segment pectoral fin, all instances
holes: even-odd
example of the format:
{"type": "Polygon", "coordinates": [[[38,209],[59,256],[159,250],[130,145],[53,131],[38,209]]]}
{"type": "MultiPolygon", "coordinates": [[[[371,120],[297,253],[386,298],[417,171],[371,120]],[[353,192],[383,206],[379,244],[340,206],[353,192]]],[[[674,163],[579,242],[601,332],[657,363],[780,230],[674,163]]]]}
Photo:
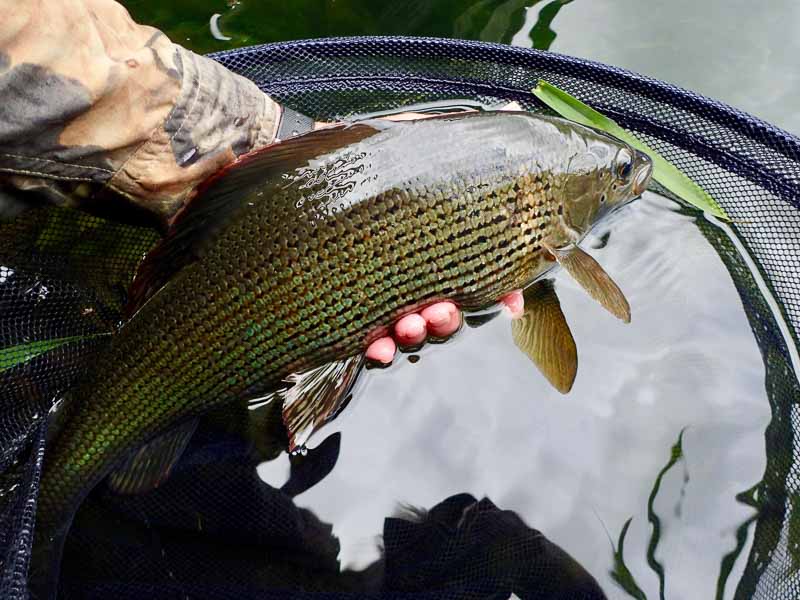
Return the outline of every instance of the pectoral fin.
{"type": "Polygon", "coordinates": [[[289,439],[289,450],[292,451],[305,444],[308,439],[317,429],[337,416],[349,400],[349,394],[364,364],[363,354],[327,364],[307,372],[290,376],[287,381],[295,385],[278,393],[283,402],[283,419],[289,439]]]}
{"type": "Polygon", "coordinates": [[[149,491],[157,487],[166,480],[188,444],[198,424],[198,419],[192,419],[165,434],[155,438],[144,445],[108,476],[108,486],[118,494],[137,494],[149,491]]]}
{"type": "Polygon", "coordinates": [[[571,244],[563,248],[556,248],[545,241],[543,245],[556,259],[559,263],[588,294],[615,316],[627,323],[631,321],[630,307],[626,298],[619,288],[597,262],[596,260],[576,245],[571,244]]]}
{"type": "Polygon", "coordinates": [[[530,358],[541,372],[556,389],[565,394],[571,389],[577,372],[577,351],[575,343],[550,280],[544,280],[535,283],[524,291],[525,309],[522,317],[512,322],[512,333],[515,344],[530,358]]]}

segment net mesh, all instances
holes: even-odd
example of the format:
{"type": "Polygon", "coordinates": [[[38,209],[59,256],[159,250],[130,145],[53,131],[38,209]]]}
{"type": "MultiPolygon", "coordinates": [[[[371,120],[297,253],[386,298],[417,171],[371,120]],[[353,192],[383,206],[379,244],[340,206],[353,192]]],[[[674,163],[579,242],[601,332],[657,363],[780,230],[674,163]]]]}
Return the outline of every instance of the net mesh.
{"type": "MultiPolygon", "coordinates": [[[[542,111],[530,90],[544,78],[603,112],[642,138],[708,190],[734,221],[731,238],[707,223],[699,222],[733,276],[764,359],[773,418],[766,433],[767,467],[764,478],[747,500],[758,510],[754,539],[742,579],[736,583],[735,598],[779,599],[800,597],[799,465],[796,434],[800,429],[800,392],[792,360],[800,328],[800,139],[723,104],[658,81],[596,63],[540,51],[475,42],[411,38],[344,38],[265,45],[212,55],[227,67],[249,78],[273,97],[319,121],[433,101],[467,99],[492,104],[515,100],[528,110],[542,111]],[[754,271],[740,258],[738,244],[752,256],[754,271]]],[[[21,219],[0,221],[0,578],[0,597],[23,599],[38,479],[45,439],[44,418],[54,401],[62,396],[103,345],[118,321],[133,268],[158,237],[148,229],[113,223],[74,211],[33,208],[21,219]]],[[[225,481],[212,452],[216,442],[199,434],[182,465],[193,477],[168,482],[174,497],[133,501],[111,516],[98,492],[82,509],[76,522],[86,523],[68,540],[63,597],[142,597],[158,590],[162,598],[189,592],[165,566],[163,553],[170,547],[184,576],[219,569],[230,576],[210,582],[195,578],[191,593],[203,597],[260,597],[232,557],[205,547],[180,520],[192,512],[168,515],[163,506],[190,506],[197,489],[190,482],[225,481]],[[125,560],[124,551],[103,537],[104,528],[91,525],[111,521],[125,526],[140,549],[149,543],[141,538],[160,534],[156,555],[136,564],[125,560]],[[118,558],[90,574],[73,558],[88,554],[118,558]]],[[[507,575],[539,542],[533,531],[516,522],[513,534],[504,513],[482,505],[488,515],[482,545],[493,539],[521,539],[520,545],[508,544],[507,575]]],[[[453,578],[459,582],[457,597],[489,597],[486,587],[470,588],[482,579],[453,578]]],[[[384,598],[407,589],[401,563],[389,564],[389,553],[382,569],[392,569],[396,588],[384,598]]],[[[575,588],[559,597],[591,598],[595,592],[575,588]]],[[[430,565],[434,576],[448,579],[451,565],[430,565]]],[[[261,488],[253,493],[254,506],[272,506],[261,488]]],[[[230,476],[247,488],[251,469],[230,476]]],[[[456,564],[465,561],[462,544],[452,545],[456,564]]],[[[487,574],[484,580],[500,581],[495,589],[505,590],[509,580],[487,574]]],[[[287,514],[285,523],[298,523],[299,516],[287,514]]],[[[540,553],[542,566],[552,556],[540,553]]],[[[220,517],[229,529],[238,525],[220,517]]],[[[300,541],[309,532],[297,530],[300,541]]],[[[403,530],[399,540],[413,534],[403,530]]],[[[473,567],[485,571],[487,562],[473,567]]]]}

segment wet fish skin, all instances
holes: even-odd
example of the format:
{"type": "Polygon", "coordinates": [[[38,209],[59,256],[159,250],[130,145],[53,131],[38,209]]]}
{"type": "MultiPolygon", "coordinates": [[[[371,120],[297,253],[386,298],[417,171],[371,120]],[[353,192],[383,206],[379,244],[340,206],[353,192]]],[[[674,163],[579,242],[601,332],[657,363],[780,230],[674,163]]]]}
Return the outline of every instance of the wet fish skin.
{"type": "Polygon", "coordinates": [[[169,243],[181,250],[165,256],[195,256],[139,307],[76,393],[77,405],[47,455],[39,502],[39,523],[46,536],[66,527],[80,499],[133,449],[177,424],[221,404],[274,390],[289,376],[362,351],[404,312],[447,298],[466,310],[485,308],[511,289],[522,288],[554,266],[541,241],[557,246],[577,241],[602,214],[639,194],[647,158],[618,140],[563,120],[520,113],[485,113],[412,122],[368,122],[309,134],[240,160],[237,167],[208,184],[203,199],[188,208],[169,243]]]}

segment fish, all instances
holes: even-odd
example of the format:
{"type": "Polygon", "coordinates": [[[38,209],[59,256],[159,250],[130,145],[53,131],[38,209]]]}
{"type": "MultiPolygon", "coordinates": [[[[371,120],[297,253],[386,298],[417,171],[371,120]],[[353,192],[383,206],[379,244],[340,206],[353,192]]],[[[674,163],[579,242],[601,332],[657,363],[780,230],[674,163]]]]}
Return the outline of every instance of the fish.
{"type": "MultiPolygon", "coordinates": [[[[452,300],[464,311],[486,310],[511,290],[527,288],[559,264],[606,307],[625,321],[631,318],[622,292],[578,244],[596,222],[645,191],[653,169],[649,157],[614,137],[562,119],[524,112],[498,111],[449,115],[413,121],[366,120],[323,128],[243,156],[204,183],[197,196],[172,220],[165,238],[143,259],[131,287],[126,321],[74,391],[63,423],[47,450],[38,502],[37,537],[43,546],[61,538],[80,502],[92,488],[114,471],[113,482],[129,494],[148,490],[163,481],[191,435],[194,419],[211,409],[235,401],[281,402],[291,448],[296,448],[342,408],[365,361],[364,350],[404,314],[442,300],[452,300]]],[[[531,347],[529,331],[514,338],[525,348],[531,347]]],[[[534,349],[528,355],[539,360],[547,354],[534,349]]]]}

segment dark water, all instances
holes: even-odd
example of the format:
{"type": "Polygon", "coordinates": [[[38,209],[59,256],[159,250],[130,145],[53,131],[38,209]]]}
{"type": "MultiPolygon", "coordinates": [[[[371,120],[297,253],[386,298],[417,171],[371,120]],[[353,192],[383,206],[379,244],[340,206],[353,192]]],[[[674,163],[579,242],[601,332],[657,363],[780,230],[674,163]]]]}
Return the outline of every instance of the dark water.
{"type": "MultiPolygon", "coordinates": [[[[349,409],[311,445],[337,430],[342,432],[341,456],[331,474],[296,500],[332,525],[341,545],[341,566],[359,568],[376,559],[384,520],[401,502],[427,508],[460,491],[491,498],[499,507],[513,510],[571,554],[599,580],[610,598],[630,597],[613,581],[614,547],[629,518],[623,563],[647,598],[658,598],[661,578],[668,598],[720,598],[725,556],[734,555],[723,597],[731,597],[750,549],[754,510],[736,497],[759,482],[765,469],[764,431],[770,418],[761,356],[729,273],[690,213],[650,192],[593,234],[585,245],[624,290],[632,306],[633,320],[627,327],[603,311],[561,272],[555,285],[578,346],[579,372],[573,391],[565,397],[549,387],[530,362],[514,348],[507,319],[499,318],[478,329],[464,331],[444,347],[426,347],[415,365],[402,356],[390,370],[370,373],[349,409]],[[736,531],[745,533],[744,544],[737,548],[736,531]]],[[[261,42],[336,35],[402,34],[470,38],[546,48],[628,67],[723,99],[791,130],[800,130],[800,120],[786,98],[796,98],[800,82],[791,61],[800,44],[787,29],[799,7],[789,1],[762,12],[743,2],[676,3],[492,0],[373,2],[365,0],[204,2],[125,2],[138,20],[164,29],[174,39],[202,53],[261,42]],[[215,40],[209,25],[212,14],[219,14],[218,27],[231,41],[215,40]]],[[[288,477],[287,456],[260,466],[259,475],[277,487],[288,477]]]]}
{"type": "Polygon", "coordinates": [[[262,43],[306,38],[356,35],[404,35],[448,37],[507,43],[524,28],[531,9],[542,10],[536,26],[528,26],[528,45],[545,48],[554,37],[550,24],[562,7],[573,0],[481,0],[444,0],[432,2],[425,0],[402,0],[398,2],[377,2],[369,0],[297,0],[293,2],[236,0],[202,0],[197,2],[182,0],[168,4],[144,0],[123,2],[138,20],[161,28],[175,40],[198,52],[206,52],[262,43]],[[231,40],[222,40],[212,35],[210,21],[213,14],[220,14],[217,33],[231,40]]]}

